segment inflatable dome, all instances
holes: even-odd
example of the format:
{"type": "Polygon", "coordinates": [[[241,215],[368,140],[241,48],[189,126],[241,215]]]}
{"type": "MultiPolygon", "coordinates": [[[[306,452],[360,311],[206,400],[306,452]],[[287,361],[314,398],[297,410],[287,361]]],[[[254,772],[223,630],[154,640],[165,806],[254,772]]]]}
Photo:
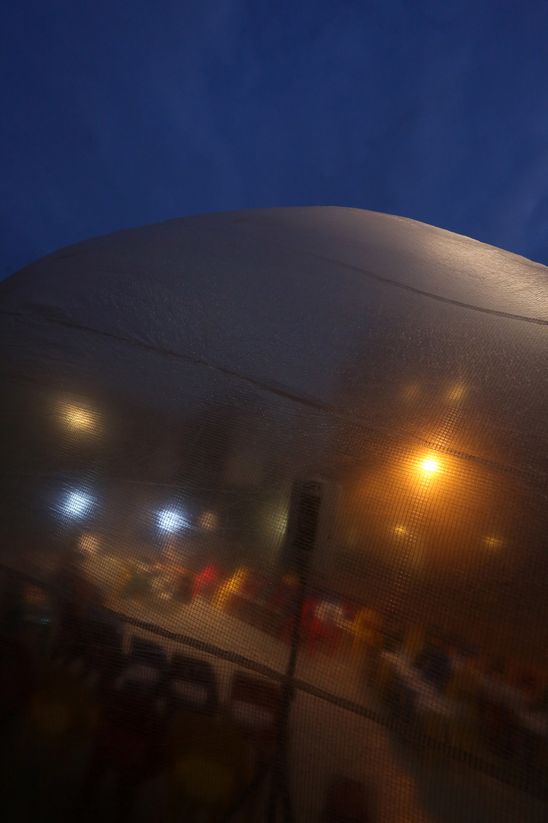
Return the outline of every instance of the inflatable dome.
{"type": "Polygon", "coordinates": [[[1,283],[4,442],[0,559],[3,761],[9,779],[3,804],[17,820],[89,819],[247,821],[483,821],[539,821],[546,818],[548,771],[548,269],[479,242],[403,218],[352,209],[316,207],[249,211],[184,218],[91,240],[54,252],[1,283]]]}

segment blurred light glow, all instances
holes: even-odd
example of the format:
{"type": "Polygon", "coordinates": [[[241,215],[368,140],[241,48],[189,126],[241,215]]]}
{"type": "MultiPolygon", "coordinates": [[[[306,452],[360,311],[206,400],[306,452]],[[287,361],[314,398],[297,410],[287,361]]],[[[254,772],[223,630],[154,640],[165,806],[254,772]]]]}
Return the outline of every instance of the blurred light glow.
{"type": "Polygon", "coordinates": [[[498,549],[502,547],[504,542],[501,537],[494,535],[487,535],[483,538],[483,542],[486,547],[490,549],[498,549]]]}
{"type": "Polygon", "coordinates": [[[199,521],[199,525],[201,529],[208,530],[215,530],[218,525],[218,519],[216,513],[211,511],[204,511],[201,515],[199,521]]]}
{"type": "Polygon", "coordinates": [[[283,538],[286,532],[288,523],[288,511],[287,504],[281,504],[277,502],[266,507],[264,511],[263,527],[268,538],[277,546],[283,538]]]}
{"type": "Polygon", "coordinates": [[[188,527],[189,524],[186,518],[179,510],[171,508],[161,510],[157,514],[157,525],[160,530],[169,533],[173,533],[188,527]]]}
{"type": "Polygon", "coordinates": [[[81,432],[89,432],[94,431],[97,427],[97,416],[93,411],[82,406],[68,403],[63,405],[62,410],[62,417],[65,424],[74,431],[81,432]]]}
{"type": "Polygon", "coordinates": [[[394,535],[399,538],[403,538],[404,537],[408,534],[408,528],[402,525],[396,525],[393,530],[394,535]]]}
{"type": "Polygon", "coordinates": [[[420,470],[425,476],[430,476],[440,471],[440,462],[435,457],[431,456],[427,456],[420,461],[419,466],[420,470]]]}
{"type": "Polygon", "coordinates": [[[61,508],[62,513],[68,517],[75,518],[80,518],[86,516],[91,510],[94,504],[94,500],[92,496],[85,492],[76,490],[68,493],[63,502],[61,508]]]}
{"type": "Polygon", "coordinates": [[[86,532],[81,535],[79,541],[79,546],[81,553],[94,556],[99,552],[100,546],[100,539],[97,535],[90,532],[86,532]]]}

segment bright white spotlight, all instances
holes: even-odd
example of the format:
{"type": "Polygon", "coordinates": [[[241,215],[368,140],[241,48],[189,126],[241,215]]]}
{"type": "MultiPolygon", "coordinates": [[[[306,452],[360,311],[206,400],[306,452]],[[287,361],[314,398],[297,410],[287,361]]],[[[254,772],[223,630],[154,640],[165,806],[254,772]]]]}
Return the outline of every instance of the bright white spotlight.
{"type": "Polygon", "coordinates": [[[175,509],[170,508],[162,510],[157,513],[157,525],[160,530],[169,533],[173,533],[188,527],[188,521],[182,513],[175,509]]]}
{"type": "Polygon", "coordinates": [[[81,518],[87,515],[91,510],[93,508],[94,500],[92,496],[84,492],[75,490],[68,493],[62,503],[61,510],[65,516],[73,518],[81,518]]]}

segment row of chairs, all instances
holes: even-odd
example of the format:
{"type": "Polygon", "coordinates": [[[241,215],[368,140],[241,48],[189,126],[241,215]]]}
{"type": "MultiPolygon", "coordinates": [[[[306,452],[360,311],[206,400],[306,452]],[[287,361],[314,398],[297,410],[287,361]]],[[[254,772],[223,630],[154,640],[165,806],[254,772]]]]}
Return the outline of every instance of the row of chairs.
{"type": "MultiPolygon", "coordinates": [[[[30,686],[24,723],[23,748],[34,746],[39,738],[48,743],[41,751],[51,751],[51,761],[70,763],[72,746],[84,737],[90,742],[85,771],[76,778],[82,783],[74,818],[93,815],[106,773],[114,773],[121,819],[131,819],[130,807],[143,784],[161,772],[167,777],[169,813],[173,819],[219,820],[245,792],[254,775],[273,759],[282,693],[279,684],[246,671],[236,670],[231,678],[227,702],[221,699],[215,666],[203,658],[176,652],[171,658],[159,643],[135,635],[131,640],[128,651],[124,653],[122,631],[117,623],[91,619],[71,633],[60,634],[48,661],[30,680],[26,665],[21,680],[30,686]]],[[[255,792],[245,798],[238,820],[260,820],[261,796],[255,792]]],[[[332,808],[348,806],[348,790],[336,793],[332,787],[329,793],[329,814],[322,819],[339,820],[332,808]]]]}
{"type": "Polygon", "coordinates": [[[185,818],[190,820],[200,812],[206,820],[208,808],[214,820],[243,791],[257,769],[272,755],[277,733],[281,694],[279,685],[242,670],[233,673],[227,703],[222,702],[215,668],[208,660],[177,652],[170,658],[160,643],[137,636],[132,637],[128,651],[124,653],[121,630],[113,623],[92,620],[71,636],[60,637],[52,653],[52,660],[33,695],[26,730],[27,746],[39,735],[53,743],[56,754],[76,736],[91,739],[89,766],[83,776],[78,815],[93,807],[107,773],[115,773],[118,788],[116,803],[120,805],[120,819],[131,817],[128,807],[142,785],[159,774],[167,775],[170,803],[174,818],[184,810],[185,818]]]}
{"type": "MultiPolygon", "coordinates": [[[[177,653],[170,658],[163,647],[156,642],[136,636],[132,637],[128,653],[123,653],[121,633],[116,625],[108,623],[95,623],[89,625],[82,639],[80,652],[72,655],[74,664],[80,659],[94,686],[103,691],[134,689],[149,692],[157,700],[160,710],[165,713],[182,710],[213,716],[221,710],[221,703],[216,673],[212,664],[203,658],[177,653]]],[[[247,734],[265,742],[272,741],[276,734],[281,695],[279,685],[239,669],[233,674],[227,710],[247,734]]]]}

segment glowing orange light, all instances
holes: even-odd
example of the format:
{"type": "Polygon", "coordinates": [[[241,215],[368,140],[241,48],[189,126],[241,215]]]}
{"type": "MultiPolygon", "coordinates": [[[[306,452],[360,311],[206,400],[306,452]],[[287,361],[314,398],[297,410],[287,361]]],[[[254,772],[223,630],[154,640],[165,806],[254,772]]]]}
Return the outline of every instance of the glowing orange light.
{"type": "Polygon", "coordinates": [[[435,457],[429,456],[420,461],[419,467],[422,473],[427,476],[430,476],[440,471],[440,462],[435,457]]]}

